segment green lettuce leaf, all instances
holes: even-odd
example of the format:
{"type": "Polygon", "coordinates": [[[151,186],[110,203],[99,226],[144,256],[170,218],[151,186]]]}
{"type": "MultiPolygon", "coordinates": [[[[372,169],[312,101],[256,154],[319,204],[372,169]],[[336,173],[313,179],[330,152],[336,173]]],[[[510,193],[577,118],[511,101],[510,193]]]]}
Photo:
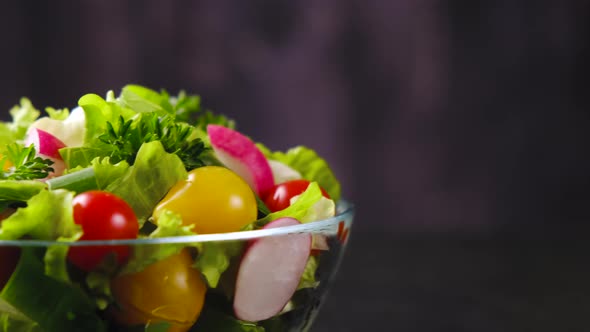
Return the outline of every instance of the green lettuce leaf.
{"type": "Polygon", "coordinates": [[[102,190],[108,187],[112,183],[123,176],[127,171],[130,167],[128,163],[124,161],[114,164],[110,163],[109,157],[107,157],[102,159],[96,158],[91,162],[92,168],[93,166],[96,182],[96,188],[102,190]]]}
{"type": "Polygon", "coordinates": [[[138,152],[135,164],[129,167],[124,174],[105,188],[105,190],[114,193],[126,201],[133,209],[141,225],[150,217],[155,206],[165,195],[173,185],[182,180],[186,179],[187,173],[183,164],[178,156],[166,152],[159,141],[153,141],[142,145],[138,152]]]}
{"type": "Polygon", "coordinates": [[[0,180],[0,201],[25,201],[29,199],[48,186],[44,183],[39,181],[33,180],[0,180]]]}
{"type": "Polygon", "coordinates": [[[136,114],[134,111],[122,107],[114,101],[108,101],[95,94],[86,94],[80,98],[78,104],[83,109],[85,116],[84,144],[82,146],[68,147],[60,149],[60,154],[68,168],[82,167],[86,167],[90,165],[91,161],[98,157],[105,157],[110,156],[113,152],[114,147],[98,138],[107,131],[107,123],[117,124],[120,118],[127,120],[136,114]]]}
{"type": "Polygon", "coordinates": [[[243,230],[251,230],[260,228],[272,221],[278,219],[285,217],[290,217],[300,221],[310,219],[305,217],[310,213],[309,210],[314,208],[315,204],[320,201],[323,196],[320,188],[317,182],[311,182],[307,189],[301,194],[298,197],[290,206],[282,210],[271,213],[260,219],[244,227],[243,230]]]}
{"type": "MultiPolygon", "coordinates": [[[[321,196],[320,199],[307,210],[304,216],[298,219],[301,223],[306,223],[314,221],[322,220],[335,216],[336,209],[334,201],[323,196],[321,196]]],[[[296,196],[291,199],[291,204],[295,204],[295,203],[299,198],[299,196],[296,196]]]]}
{"type": "Polygon", "coordinates": [[[222,275],[230,266],[231,259],[241,253],[245,242],[239,241],[220,241],[218,242],[201,242],[195,244],[199,251],[194,267],[198,269],[203,275],[209,287],[216,288],[222,275]]]}
{"type": "Polygon", "coordinates": [[[98,147],[89,146],[75,147],[68,147],[60,149],[60,154],[65,163],[69,169],[82,168],[88,167],[94,159],[104,157],[110,155],[109,149],[101,145],[98,147]]]}
{"type": "Polygon", "coordinates": [[[340,183],[336,178],[326,161],[319,156],[314,150],[303,146],[299,146],[289,149],[286,153],[280,152],[273,152],[260,143],[257,143],[258,148],[262,151],[265,156],[270,159],[282,162],[299,172],[304,179],[318,182],[321,187],[326,190],[330,197],[336,202],[340,199],[341,193],[340,183]]]}
{"type": "Polygon", "coordinates": [[[307,261],[305,269],[299,284],[296,290],[307,288],[315,288],[320,282],[316,280],[315,274],[318,266],[318,258],[315,256],[310,256],[307,261]]]}
{"type": "MultiPolygon", "coordinates": [[[[178,253],[187,245],[185,244],[170,244],[162,245],[156,244],[154,245],[139,245],[133,246],[129,261],[121,270],[119,274],[133,273],[141,271],[150,265],[156,262],[178,253]]],[[[196,234],[191,230],[193,226],[183,226],[181,216],[168,210],[164,210],[158,219],[158,226],[153,232],[149,234],[148,238],[157,238],[181,236],[192,235],[196,234]]]]}
{"type": "Polygon", "coordinates": [[[140,113],[145,113],[154,112],[160,115],[170,114],[174,113],[173,105],[170,102],[168,94],[164,92],[160,93],[143,86],[131,84],[124,86],[118,99],[121,105],[140,113]]]}
{"type": "Polygon", "coordinates": [[[12,118],[12,122],[0,122],[0,152],[3,152],[5,146],[18,140],[24,139],[27,130],[32,123],[39,117],[40,113],[33,105],[29,99],[21,97],[19,105],[15,105],[10,111],[12,118]]]}
{"type": "Polygon", "coordinates": [[[26,207],[18,208],[16,212],[3,221],[0,225],[0,239],[7,240],[18,239],[26,235],[36,239],[47,240],[54,240],[61,238],[75,239],[81,235],[81,227],[73,222],[72,207],[73,192],[60,189],[51,191],[43,190],[28,200],[26,207]]]}
{"type": "Polygon", "coordinates": [[[67,265],[67,255],[69,247],[66,245],[54,245],[48,247],[44,257],[45,274],[50,277],[67,283],[71,282],[68,272],[67,265]]]}
{"type": "Polygon", "coordinates": [[[57,120],[63,120],[67,119],[70,113],[68,108],[58,109],[56,109],[52,107],[47,107],[45,110],[48,115],[50,119],[57,120]]]}
{"type": "Polygon", "coordinates": [[[104,322],[96,313],[96,307],[84,292],[78,287],[52,278],[45,275],[42,259],[42,251],[37,248],[22,247],[19,261],[13,275],[0,294],[0,298],[14,308],[21,315],[36,323],[44,332],[73,332],[77,331],[102,332],[107,331],[104,322]]]}
{"type": "Polygon", "coordinates": [[[95,94],[86,94],[79,99],[78,104],[84,111],[86,119],[86,129],[84,142],[84,146],[100,147],[103,143],[97,138],[106,131],[107,126],[107,122],[116,123],[121,116],[126,121],[136,114],[133,110],[122,107],[115,101],[106,100],[95,94]]]}

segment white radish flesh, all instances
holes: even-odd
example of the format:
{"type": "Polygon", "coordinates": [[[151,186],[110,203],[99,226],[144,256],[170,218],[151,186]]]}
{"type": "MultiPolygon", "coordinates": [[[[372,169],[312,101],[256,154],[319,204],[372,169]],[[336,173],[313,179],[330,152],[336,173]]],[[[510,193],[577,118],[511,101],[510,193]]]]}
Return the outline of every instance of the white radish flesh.
{"type": "Polygon", "coordinates": [[[302,179],[301,174],[297,171],[289,166],[281,162],[274,160],[268,160],[270,166],[272,171],[275,185],[292,180],[302,179]]]}
{"type": "Polygon", "coordinates": [[[42,117],[35,121],[31,126],[31,128],[37,128],[45,131],[56,137],[68,147],[73,147],[82,146],[86,129],[85,128],[86,123],[84,110],[80,107],[77,107],[72,110],[67,118],[63,120],[58,120],[47,117],[42,117]]]}
{"type": "Polygon", "coordinates": [[[60,149],[66,147],[64,143],[56,137],[46,131],[36,128],[32,128],[27,132],[27,137],[25,141],[25,145],[28,146],[32,144],[35,148],[37,155],[43,158],[50,159],[55,163],[50,166],[55,170],[48,177],[52,177],[61,175],[65,169],[65,164],[59,152],[60,149]]]}
{"type": "MultiPolygon", "coordinates": [[[[237,276],[233,307],[237,318],[242,320],[254,322],[270,318],[281,311],[295,292],[304,271],[311,248],[311,235],[303,233],[264,237],[251,242],[242,259],[237,276]]],[[[290,226],[300,224],[296,219],[286,217],[278,219],[266,225],[264,229],[290,226]]]]}

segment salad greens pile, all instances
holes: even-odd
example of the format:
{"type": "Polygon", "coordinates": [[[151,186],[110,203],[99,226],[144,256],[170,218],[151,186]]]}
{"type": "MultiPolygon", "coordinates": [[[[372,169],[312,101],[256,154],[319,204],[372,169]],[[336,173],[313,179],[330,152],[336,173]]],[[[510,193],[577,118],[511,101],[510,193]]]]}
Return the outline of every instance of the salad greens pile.
{"type": "MultiPolygon", "coordinates": [[[[224,165],[213,148],[206,128],[213,123],[234,130],[236,126],[232,119],[202,108],[200,97],[182,92],[172,96],[166,90],[157,91],[138,85],[127,85],[117,96],[110,90],[104,98],[95,94],[87,94],[78,99],[78,106],[71,110],[46,107],[44,115],[25,97],[10,112],[13,121],[0,122],[0,240],[52,240],[52,245],[44,247],[23,246],[19,248],[0,246],[0,331],[167,331],[174,324],[165,320],[125,326],[114,322],[110,310],[118,304],[110,285],[113,277],[145,271],[152,264],[163,261],[186,250],[187,244],[145,245],[131,246],[129,255],[123,264],[112,255],[105,256],[100,265],[90,271],[79,268],[69,260],[70,243],[86,238],[85,229],[76,219],[73,206],[76,196],[84,192],[104,191],[122,199],[133,211],[139,230],[135,237],[154,239],[198,234],[194,226],[187,223],[182,214],[167,209],[154,221],[153,210],[179,182],[185,181],[191,172],[199,168],[224,165]],[[41,134],[46,132],[59,137],[58,155],[51,155],[42,138],[30,139],[34,128],[41,134]],[[16,257],[14,266],[5,263],[10,255],[16,257]]],[[[235,266],[244,250],[243,241],[194,243],[189,246],[194,268],[199,272],[207,288],[203,310],[191,331],[264,331],[281,330],[276,316],[267,321],[249,322],[237,319],[232,315],[230,298],[235,277],[235,266]]],[[[261,228],[273,221],[285,217],[295,218],[301,222],[310,222],[334,215],[334,204],[341,198],[340,185],[326,162],[311,149],[299,146],[284,152],[273,152],[260,143],[255,143],[265,157],[295,171],[311,183],[304,191],[292,199],[288,208],[275,211],[269,208],[261,194],[255,192],[256,215],[239,230],[245,231],[261,228]]],[[[297,290],[316,287],[315,272],[318,266],[318,257],[310,255],[297,290]]]]}

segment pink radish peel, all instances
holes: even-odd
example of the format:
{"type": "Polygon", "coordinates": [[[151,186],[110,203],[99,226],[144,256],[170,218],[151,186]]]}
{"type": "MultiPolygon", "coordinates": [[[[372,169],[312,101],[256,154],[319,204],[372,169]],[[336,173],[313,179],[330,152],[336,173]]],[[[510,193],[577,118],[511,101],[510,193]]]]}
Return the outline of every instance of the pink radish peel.
{"type": "MultiPolygon", "coordinates": [[[[277,236],[271,236],[253,240],[248,247],[241,261],[237,275],[233,306],[236,317],[242,320],[254,322],[270,318],[279,313],[292,297],[297,288],[307,263],[311,248],[311,235],[302,233],[277,236]]],[[[301,224],[296,219],[285,217],[271,222],[263,228],[267,229],[301,224]]]]}

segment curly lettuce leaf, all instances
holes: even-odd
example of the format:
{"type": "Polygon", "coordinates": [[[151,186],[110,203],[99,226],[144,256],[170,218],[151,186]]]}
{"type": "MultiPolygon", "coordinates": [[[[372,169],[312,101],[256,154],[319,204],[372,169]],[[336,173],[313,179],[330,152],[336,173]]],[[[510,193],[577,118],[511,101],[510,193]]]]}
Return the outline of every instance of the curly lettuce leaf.
{"type": "Polygon", "coordinates": [[[239,255],[242,251],[244,244],[242,241],[220,241],[218,242],[202,242],[194,244],[199,249],[199,253],[194,265],[203,275],[210,288],[217,288],[222,275],[230,266],[231,259],[239,255]]]}
{"type": "Polygon", "coordinates": [[[323,196],[320,188],[317,182],[311,182],[307,189],[294,200],[290,206],[280,211],[273,212],[258,220],[244,227],[243,230],[251,230],[260,228],[274,220],[285,217],[290,217],[299,220],[300,222],[304,222],[304,220],[309,220],[310,218],[306,216],[310,213],[310,209],[314,209],[314,205],[320,201],[323,196]]]}
{"type": "MultiPolygon", "coordinates": [[[[306,223],[326,219],[334,216],[336,211],[336,207],[334,201],[323,196],[317,201],[317,202],[310,207],[302,217],[298,219],[301,223],[306,223]]],[[[295,204],[299,198],[299,195],[292,197],[291,200],[291,205],[295,204]]]]}
{"type": "Polygon", "coordinates": [[[326,190],[329,195],[334,201],[339,201],[341,194],[341,187],[339,182],[333,173],[327,162],[323,159],[312,149],[302,146],[298,146],[290,149],[285,152],[273,152],[263,145],[257,142],[258,147],[268,159],[275,160],[282,162],[299,172],[306,180],[318,182],[321,187],[326,190]]]}
{"type": "Polygon", "coordinates": [[[43,190],[34,196],[27,200],[27,206],[18,208],[15,213],[4,220],[0,225],[0,239],[5,240],[9,240],[18,239],[26,235],[36,239],[46,240],[67,239],[75,239],[82,234],[80,226],[74,223],[72,213],[72,201],[74,193],[66,190],[59,189],[54,191],[43,190]]]}
{"type": "Polygon", "coordinates": [[[62,121],[67,119],[70,114],[70,112],[68,108],[58,109],[56,109],[52,107],[48,107],[44,109],[48,115],[50,119],[55,120],[60,120],[62,121]]]}
{"type": "Polygon", "coordinates": [[[315,256],[309,256],[308,260],[299,284],[296,290],[307,288],[314,288],[320,283],[317,281],[315,276],[318,265],[318,258],[315,256]]]}
{"type": "Polygon", "coordinates": [[[16,141],[24,139],[27,130],[32,123],[39,117],[40,113],[33,105],[29,99],[25,98],[20,98],[20,105],[16,105],[9,111],[12,118],[12,122],[0,122],[0,152],[3,152],[5,146],[16,141]]]}
{"type": "Polygon", "coordinates": [[[101,190],[106,188],[109,185],[121,177],[126,173],[130,166],[127,162],[123,161],[113,164],[110,162],[109,157],[101,159],[95,158],[91,163],[94,170],[97,188],[101,190]]]}
{"type": "MultiPolygon", "coordinates": [[[[133,273],[141,271],[150,265],[156,262],[178,253],[185,247],[185,244],[173,244],[157,245],[139,245],[133,246],[129,261],[121,270],[119,274],[133,273]]],[[[195,235],[191,226],[184,226],[180,216],[168,210],[164,210],[158,219],[158,225],[156,229],[146,237],[152,239],[157,238],[181,236],[191,235],[195,235]]]]}
{"type": "Polygon", "coordinates": [[[173,154],[167,153],[159,141],[153,141],[142,145],[138,152],[135,164],[129,167],[125,173],[106,187],[105,190],[114,193],[126,201],[133,209],[141,225],[150,217],[155,206],[165,195],[173,185],[182,180],[186,179],[187,173],[183,164],[179,157],[173,154]]]}
{"type": "Polygon", "coordinates": [[[78,104],[84,111],[86,119],[86,129],[84,141],[84,145],[87,146],[91,144],[100,146],[101,141],[97,138],[106,131],[107,126],[107,122],[116,123],[120,116],[127,120],[137,113],[123,107],[114,101],[106,100],[95,94],[86,94],[79,99],[78,104]]]}
{"type": "Polygon", "coordinates": [[[160,115],[170,114],[174,113],[174,108],[170,102],[170,98],[166,92],[159,93],[146,87],[139,85],[130,84],[125,86],[122,90],[118,100],[121,105],[140,113],[147,113],[154,112],[160,115]]]}

